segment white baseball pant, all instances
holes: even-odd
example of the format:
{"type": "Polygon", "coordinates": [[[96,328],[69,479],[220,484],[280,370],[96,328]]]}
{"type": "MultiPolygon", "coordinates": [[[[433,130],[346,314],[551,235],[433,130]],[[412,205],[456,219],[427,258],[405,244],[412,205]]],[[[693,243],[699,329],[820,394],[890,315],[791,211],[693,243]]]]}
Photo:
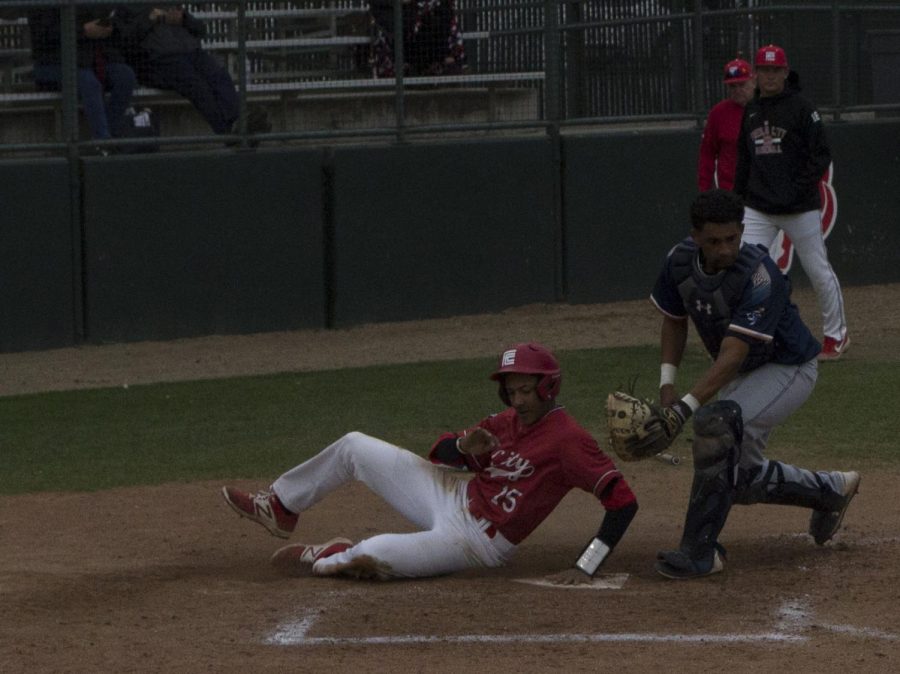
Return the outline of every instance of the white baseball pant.
{"type": "Polygon", "coordinates": [[[466,491],[467,481],[455,472],[435,465],[411,452],[359,432],[351,432],[326,448],[313,458],[286,472],[273,483],[273,490],[285,506],[293,512],[302,512],[348,481],[360,480],[422,531],[414,533],[377,535],[361,541],[347,550],[319,560],[312,567],[316,576],[338,573],[355,559],[365,556],[374,561],[378,576],[383,578],[436,576],[474,567],[495,567],[504,565],[516,548],[485,520],[478,520],[468,511],[466,491]]]}
{"type": "Polygon", "coordinates": [[[742,243],[761,244],[770,248],[780,229],[784,231],[792,241],[801,264],[814,289],[822,316],[824,334],[840,342],[846,336],[847,328],[842,292],[836,275],[828,259],[825,241],[821,229],[821,216],[818,210],[786,215],[772,215],[747,207],[745,211],[742,243]]]}

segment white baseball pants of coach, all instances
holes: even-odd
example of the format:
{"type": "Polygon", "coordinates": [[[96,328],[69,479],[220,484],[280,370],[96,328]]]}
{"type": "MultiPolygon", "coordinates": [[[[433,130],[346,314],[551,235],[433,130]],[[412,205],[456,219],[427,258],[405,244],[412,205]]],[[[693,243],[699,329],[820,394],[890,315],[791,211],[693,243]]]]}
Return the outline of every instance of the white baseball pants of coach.
{"type": "Polygon", "coordinates": [[[315,575],[330,575],[362,555],[373,559],[380,578],[426,577],[445,574],[469,568],[502,566],[512,555],[516,547],[491,527],[489,522],[477,519],[469,512],[466,493],[467,481],[454,471],[436,465],[409,451],[359,432],[350,432],[314,457],[283,474],[271,486],[286,508],[298,513],[308,509],[338,487],[354,479],[362,482],[422,531],[413,533],[377,535],[361,541],[347,550],[319,560],[312,566],[315,575]]]}
{"type": "Polygon", "coordinates": [[[818,210],[786,215],[771,215],[746,207],[742,243],[761,244],[770,248],[780,229],[785,231],[793,243],[801,264],[814,289],[823,319],[823,334],[840,342],[846,336],[847,328],[842,292],[836,275],[828,259],[824,236],[821,230],[821,216],[818,210]]]}

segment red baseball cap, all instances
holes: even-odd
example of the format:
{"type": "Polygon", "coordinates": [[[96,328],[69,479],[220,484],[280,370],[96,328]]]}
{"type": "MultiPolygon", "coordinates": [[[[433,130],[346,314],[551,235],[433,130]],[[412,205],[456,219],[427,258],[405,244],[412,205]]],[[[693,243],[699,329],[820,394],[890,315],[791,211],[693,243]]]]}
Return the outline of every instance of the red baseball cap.
{"type": "Polygon", "coordinates": [[[755,66],[764,66],[785,68],[789,67],[785,52],[782,48],[771,44],[758,49],[755,60],[755,66]]]}
{"type": "Polygon", "coordinates": [[[726,64],[724,70],[724,83],[726,84],[743,82],[748,80],[752,77],[750,64],[746,61],[742,59],[734,59],[726,64]]]}

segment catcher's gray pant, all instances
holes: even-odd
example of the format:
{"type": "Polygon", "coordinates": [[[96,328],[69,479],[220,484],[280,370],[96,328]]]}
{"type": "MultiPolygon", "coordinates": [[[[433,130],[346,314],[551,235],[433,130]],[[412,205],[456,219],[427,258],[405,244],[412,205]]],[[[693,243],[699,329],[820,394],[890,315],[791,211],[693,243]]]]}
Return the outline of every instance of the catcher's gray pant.
{"type": "Polygon", "coordinates": [[[771,432],[805,402],[813,390],[817,377],[817,360],[813,359],[801,365],[782,365],[770,363],[737,378],[721,389],[719,399],[735,401],[741,408],[744,427],[739,466],[744,473],[753,476],[749,484],[739,485],[734,501],[741,504],[764,503],[779,503],[778,492],[790,498],[790,494],[819,492],[823,486],[838,494],[842,490],[843,480],[838,472],[812,471],[781,462],[779,471],[768,471],[770,461],[763,455],[771,432]]]}
{"type": "Polygon", "coordinates": [[[313,567],[315,575],[329,575],[343,570],[357,558],[366,557],[372,560],[380,578],[435,576],[474,567],[501,567],[512,555],[516,547],[491,528],[489,522],[477,519],[469,512],[466,493],[467,481],[457,473],[438,466],[408,451],[359,432],[353,432],[344,436],[311,459],[285,473],[273,483],[273,490],[286,507],[294,512],[306,510],[342,484],[352,480],[360,480],[423,531],[404,534],[381,534],[361,541],[346,551],[318,560],[313,567]]]}
{"type": "Polygon", "coordinates": [[[745,207],[743,243],[771,246],[779,230],[783,230],[792,240],[801,264],[814,289],[822,316],[824,334],[840,342],[846,336],[847,328],[842,293],[838,279],[828,259],[824,236],[821,230],[821,216],[818,210],[794,214],[780,215],[768,214],[745,207]]]}

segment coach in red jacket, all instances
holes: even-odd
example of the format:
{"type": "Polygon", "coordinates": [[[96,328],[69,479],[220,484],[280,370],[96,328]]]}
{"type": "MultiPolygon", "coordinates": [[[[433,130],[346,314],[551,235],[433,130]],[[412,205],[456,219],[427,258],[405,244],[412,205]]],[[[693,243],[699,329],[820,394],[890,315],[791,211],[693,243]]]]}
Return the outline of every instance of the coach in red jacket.
{"type": "Polygon", "coordinates": [[[718,103],[710,110],[704,130],[700,149],[698,167],[698,186],[701,193],[717,187],[729,190],[733,188],[737,156],[737,144],[744,108],[753,97],[756,84],[749,62],[741,59],[734,59],[726,64],[724,70],[724,82],[728,92],[728,98],[718,103]]]}

